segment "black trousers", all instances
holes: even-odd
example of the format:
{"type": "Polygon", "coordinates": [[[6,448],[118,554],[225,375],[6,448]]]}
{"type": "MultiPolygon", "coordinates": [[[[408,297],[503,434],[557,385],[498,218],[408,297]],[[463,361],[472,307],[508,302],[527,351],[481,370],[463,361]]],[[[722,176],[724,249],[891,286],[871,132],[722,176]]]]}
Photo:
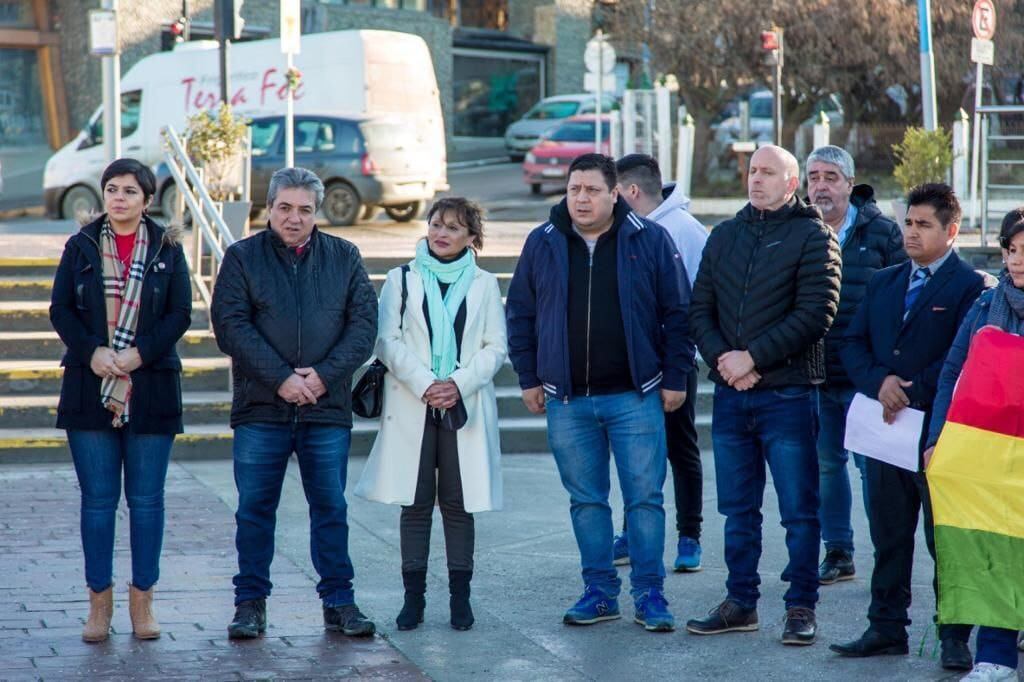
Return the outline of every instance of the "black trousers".
{"type": "Polygon", "coordinates": [[[400,519],[400,543],[403,572],[427,570],[434,505],[436,500],[441,511],[445,540],[448,570],[472,571],[475,537],[474,517],[465,511],[462,490],[456,432],[440,429],[434,423],[427,407],[416,490],[413,504],[402,508],[400,519]]]}
{"type": "MultiPolygon", "coordinates": [[[[871,536],[875,551],[875,564],[871,580],[871,600],[868,617],[873,629],[890,638],[907,639],[906,627],[911,623],[907,613],[911,602],[911,580],[915,535],[920,511],[923,510],[926,546],[934,562],[935,555],[934,530],[929,492],[924,474],[912,472],[871,458],[865,458],[865,482],[868,494],[868,517],[871,536]]],[[[939,638],[969,641],[972,625],[950,624],[939,626],[939,638]]],[[[933,567],[933,589],[937,595],[938,586],[933,567]]]]}
{"type": "MultiPolygon", "coordinates": [[[[676,528],[679,536],[684,536],[699,540],[702,526],[703,488],[702,464],[695,421],[696,411],[698,372],[694,370],[688,374],[686,386],[687,397],[682,406],[674,412],[665,414],[665,423],[667,447],[667,455],[671,468],[676,508],[676,528]]],[[[625,532],[626,526],[625,519],[622,527],[625,532]]]]}

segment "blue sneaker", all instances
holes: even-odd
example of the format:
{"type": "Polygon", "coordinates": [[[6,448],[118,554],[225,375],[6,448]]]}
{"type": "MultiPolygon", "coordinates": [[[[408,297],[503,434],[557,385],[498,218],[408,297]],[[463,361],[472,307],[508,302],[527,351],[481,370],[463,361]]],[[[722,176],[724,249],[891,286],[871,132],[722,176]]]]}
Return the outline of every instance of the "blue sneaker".
{"type": "Polygon", "coordinates": [[[635,597],[635,622],[644,626],[647,631],[656,632],[672,632],[675,628],[674,618],[668,610],[668,603],[660,589],[652,588],[635,597]]]}
{"type": "Polygon", "coordinates": [[[600,590],[591,586],[587,586],[583,594],[573,607],[566,612],[563,618],[563,623],[570,625],[589,625],[608,620],[621,618],[617,598],[610,597],[600,590]]]}
{"type": "Polygon", "coordinates": [[[624,532],[615,536],[613,544],[613,564],[617,566],[630,564],[628,538],[627,534],[624,532]]]}
{"type": "Polygon", "coordinates": [[[678,554],[674,564],[674,572],[693,572],[700,571],[702,567],[701,564],[702,550],[698,541],[692,538],[683,536],[679,538],[677,549],[678,554]]]}

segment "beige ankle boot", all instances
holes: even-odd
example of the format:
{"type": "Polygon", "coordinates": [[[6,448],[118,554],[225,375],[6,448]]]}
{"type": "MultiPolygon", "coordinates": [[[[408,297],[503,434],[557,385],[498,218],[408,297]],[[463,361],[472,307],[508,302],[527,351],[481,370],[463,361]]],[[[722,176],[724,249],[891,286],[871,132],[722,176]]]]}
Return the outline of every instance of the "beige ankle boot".
{"type": "Polygon", "coordinates": [[[161,631],[152,611],[153,587],[146,591],[140,590],[129,584],[129,611],[135,638],[141,639],[154,639],[160,637],[161,631]]]}
{"type": "Polygon", "coordinates": [[[113,591],[111,586],[105,590],[98,593],[87,588],[90,602],[90,607],[88,619],[83,629],[82,636],[83,641],[93,643],[108,640],[113,609],[113,591]]]}

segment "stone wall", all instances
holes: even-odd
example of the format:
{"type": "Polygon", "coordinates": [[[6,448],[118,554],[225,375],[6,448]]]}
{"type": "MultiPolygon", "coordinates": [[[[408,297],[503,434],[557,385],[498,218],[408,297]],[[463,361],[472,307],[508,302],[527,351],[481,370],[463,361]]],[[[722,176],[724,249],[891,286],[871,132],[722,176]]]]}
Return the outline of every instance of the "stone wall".
{"type": "MultiPolygon", "coordinates": [[[[381,29],[412,33],[423,37],[431,51],[436,73],[447,132],[451,134],[452,86],[452,30],[447,22],[423,12],[305,3],[306,9],[313,8],[312,21],[306,21],[307,32],[359,29],[381,29]]],[[[88,54],[88,11],[100,7],[100,0],[50,0],[56,32],[61,34],[61,54],[67,92],[70,123],[73,130],[81,129],[102,99],[102,80],[99,59],[88,54]]],[[[119,4],[119,26],[122,38],[121,73],[125,72],[141,58],[160,51],[162,24],[178,19],[181,9],[181,0],[122,0],[119,4]]],[[[270,29],[271,37],[279,34],[279,0],[247,0],[241,8],[246,25],[270,29]]],[[[212,22],[214,0],[192,0],[193,21],[212,22]]]]}
{"type": "MultiPolygon", "coordinates": [[[[51,0],[50,6],[54,29],[60,36],[61,62],[67,96],[70,126],[73,132],[81,129],[102,99],[102,82],[100,59],[89,54],[88,30],[88,14],[90,9],[98,9],[101,5],[100,0],[51,0]]],[[[118,4],[119,26],[122,41],[121,68],[122,74],[143,57],[159,51],[162,23],[174,21],[180,16],[181,0],[147,0],[143,2],[123,0],[118,4]]],[[[212,21],[213,0],[192,0],[194,19],[202,21],[212,21]]]]}

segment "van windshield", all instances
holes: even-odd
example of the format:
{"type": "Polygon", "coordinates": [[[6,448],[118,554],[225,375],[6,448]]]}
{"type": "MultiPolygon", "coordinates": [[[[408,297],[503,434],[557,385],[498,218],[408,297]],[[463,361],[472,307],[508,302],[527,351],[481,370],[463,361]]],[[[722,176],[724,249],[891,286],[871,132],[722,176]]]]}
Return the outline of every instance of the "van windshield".
{"type": "Polygon", "coordinates": [[[557,101],[538,104],[526,114],[525,118],[533,120],[556,119],[566,118],[575,114],[579,108],[580,103],[573,101],[557,101]]]}
{"type": "MultiPolygon", "coordinates": [[[[139,125],[142,94],[141,90],[129,91],[121,94],[121,137],[126,138],[135,133],[139,125]]],[[[80,148],[97,145],[103,143],[103,116],[101,108],[96,118],[89,128],[89,137],[80,148]]]]}

